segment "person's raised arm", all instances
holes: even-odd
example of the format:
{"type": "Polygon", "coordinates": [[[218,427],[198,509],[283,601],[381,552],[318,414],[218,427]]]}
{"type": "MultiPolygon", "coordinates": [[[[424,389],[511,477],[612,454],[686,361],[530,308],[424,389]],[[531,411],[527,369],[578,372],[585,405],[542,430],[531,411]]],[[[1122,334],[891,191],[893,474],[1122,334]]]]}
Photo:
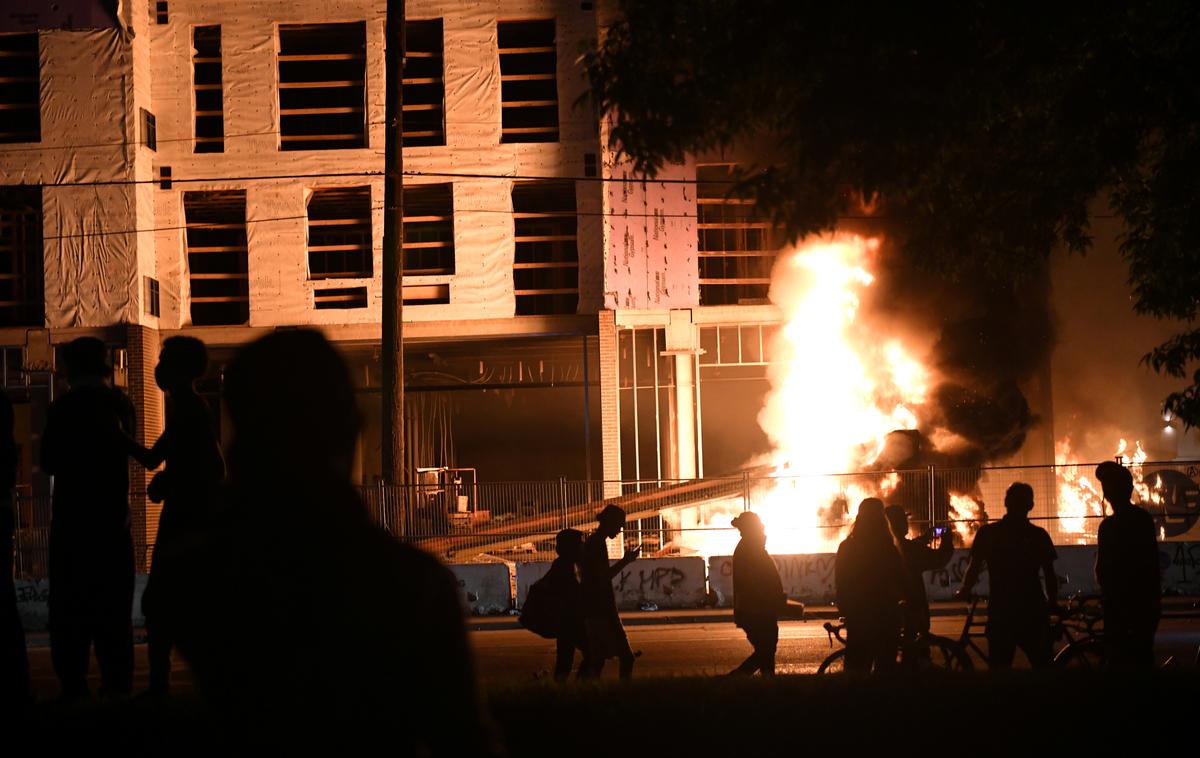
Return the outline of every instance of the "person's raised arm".
{"type": "Polygon", "coordinates": [[[616,578],[627,566],[638,558],[640,554],[640,544],[639,546],[627,549],[623,557],[611,566],[609,570],[610,578],[616,578]]]}

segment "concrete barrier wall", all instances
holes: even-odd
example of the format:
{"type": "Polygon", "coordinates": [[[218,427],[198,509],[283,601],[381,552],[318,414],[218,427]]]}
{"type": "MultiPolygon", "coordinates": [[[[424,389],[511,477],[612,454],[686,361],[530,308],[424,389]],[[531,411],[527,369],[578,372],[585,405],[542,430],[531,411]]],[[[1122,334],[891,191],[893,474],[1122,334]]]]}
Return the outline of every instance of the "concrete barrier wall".
{"type": "Polygon", "coordinates": [[[468,613],[475,615],[493,615],[507,612],[512,606],[512,585],[508,564],[494,563],[492,564],[452,564],[448,566],[455,576],[458,583],[460,600],[468,613]]]}
{"type": "MultiPolygon", "coordinates": [[[[834,554],[829,554],[772,556],[779,571],[784,590],[790,598],[817,604],[832,603],[834,598],[834,554]]],[[[1200,594],[1200,542],[1160,542],[1159,551],[1164,593],[1186,595],[1200,594]]],[[[1060,583],[1059,598],[1065,598],[1078,591],[1091,596],[1099,593],[1094,576],[1096,546],[1058,546],[1055,567],[1060,583]]],[[[945,568],[925,574],[927,596],[932,600],[948,600],[961,585],[969,560],[969,550],[960,549],[955,552],[945,568]]],[[[719,605],[732,605],[732,558],[728,556],[715,556],[709,559],[709,583],[719,605]]],[[[987,592],[987,575],[985,571],[975,589],[979,594],[987,592]]]]}
{"type": "MultiPolygon", "coordinates": [[[[662,609],[699,607],[705,604],[707,596],[704,559],[698,557],[640,559],[626,567],[612,582],[618,607],[622,610],[636,610],[650,603],[662,609]]],[[[551,564],[543,562],[517,563],[516,572],[517,608],[522,606],[530,585],[545,575],[551,564]]]]}
{"type": "MultiPolygon", "coordinates": [[[[18,610],[25,632],[44,631],[48,628],[48,602],[50,590],[48,579],[32,580],[19,580],[15,582],[18,610]]],[[[140,574],[135,577],[132,622],[135,627],[144,626],[144,618],[141,608],[141,601],[148,576],[140,574]]]]}

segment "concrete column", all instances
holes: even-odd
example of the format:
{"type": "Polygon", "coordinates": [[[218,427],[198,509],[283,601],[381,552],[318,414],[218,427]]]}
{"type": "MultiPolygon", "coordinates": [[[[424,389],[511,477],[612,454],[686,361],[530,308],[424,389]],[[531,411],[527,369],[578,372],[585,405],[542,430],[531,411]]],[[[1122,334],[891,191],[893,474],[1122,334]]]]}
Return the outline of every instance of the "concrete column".
{"type": "Polygon", "coordinates": [[[674,356],[675,378],[674,409],[675,445],[672,458],[677,478],[685,479],[697,478],[700,470],[698,437],[700,420],[698,413],[698,377],[696,372],[695,357],[699,349],[699,328],[693,323],[691,309],[671,310],[666,333],[666,353],[674,356]]]}
{"type": "Polygon", "coordinates": [[[675,466],[679,479],[695,479],[698,473],[697,460],[696,391],[696,380],[694,366],[694,356],[690,353],[674,354],[675,368],[675,409],[676,431],[675,466]]]}
{"type": "Polygon", "coordinates": [[[620,419],[618,401],[618,338],[614,310],[601,310],[598,314],[598,339],[602,445],[602,467],[605,499],[621,495],[619,486],[621,457],[620,448],[620,419]]]}

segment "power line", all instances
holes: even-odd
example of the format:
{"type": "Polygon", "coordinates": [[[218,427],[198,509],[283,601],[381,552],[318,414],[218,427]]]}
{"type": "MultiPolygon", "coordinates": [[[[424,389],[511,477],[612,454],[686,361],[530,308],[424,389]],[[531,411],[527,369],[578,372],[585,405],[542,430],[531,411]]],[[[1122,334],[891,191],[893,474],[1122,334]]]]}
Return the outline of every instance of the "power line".
{"type": "MultiPolygon", "coordinates": [[[[51,241],[92,237],[145,234],[166,231],[186,231],[190,227],[186,223],[179,225],[123,230],[81,231],[71,234],[43,236],[42,241],[51,241]]],[[[697,219],[696,214],[626,213],[578,211],[571,215],[585,217],[656,218],[697,219]]],[[[245,219],[245,225],[294,220],[306,220],[310,217],[306,214],[252,219],[245,219]]],[[[514,212],[510,209],[481,209],[473,208],[459,211],[464,214],[475,213],[489,213],[510,215],[514,212]]],[[[192,228],[204,229],[205,223],[198,223],[190,226],[192,228]]],[[[371,206],[370,211],[385,210],[384,206],[371,206]]]]}
{"type": "MultiPolygon", "coordinates": [[[[338,172],[299,173],[187,178],[175,176],[162,178],[97,180],[44,183],[36,186],[51,187],[124,186],[131,185],[171,183],[175,184],[198,183],[214,184],[234,182],[269,181],[300,179],[386,177],[385,171],[352,171],[338,172]]],[[[402,176],[418,178],[440,178],[485,179],[524,181],[565,181],[634,184],[681,184],[685,185],[714,184],[736,185],[738,181],[721,179],[709,180],[671,178],[559,175],[499,174],[480,172],[424,171],[404,171],[402,176]]]]}

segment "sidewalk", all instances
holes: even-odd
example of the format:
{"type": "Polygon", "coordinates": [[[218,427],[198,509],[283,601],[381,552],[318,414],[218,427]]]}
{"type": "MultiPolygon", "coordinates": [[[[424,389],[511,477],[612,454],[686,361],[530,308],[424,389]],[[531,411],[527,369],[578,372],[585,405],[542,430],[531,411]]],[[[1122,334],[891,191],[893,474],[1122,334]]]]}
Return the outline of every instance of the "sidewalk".
{"type": "MultiPolygon", "coordinates": [[[[624,611],[620,615],[624,626],[733,623],[733,608],[695,608],[648,611],[624,611]]],[[[485,617],[475,616],[467,618],[467,625],[470,631],[496,631],[522,629],[515,614],[485,617]]],[[[1200,617],[1200,597],[1163,597],[1163,617],[1200,617]]],[[[802,620],[809,621],[836,620],[840,615],[836,607],[831,605],[811,605],[804,608],[801,614],[794,604],[788,608],[790,613],[780,619],[784,621],[802,620]]],[[[931,603],[931,616],[942,617],[964,616],[967,607],[963,602],[944,601],[931,603]]]]}

